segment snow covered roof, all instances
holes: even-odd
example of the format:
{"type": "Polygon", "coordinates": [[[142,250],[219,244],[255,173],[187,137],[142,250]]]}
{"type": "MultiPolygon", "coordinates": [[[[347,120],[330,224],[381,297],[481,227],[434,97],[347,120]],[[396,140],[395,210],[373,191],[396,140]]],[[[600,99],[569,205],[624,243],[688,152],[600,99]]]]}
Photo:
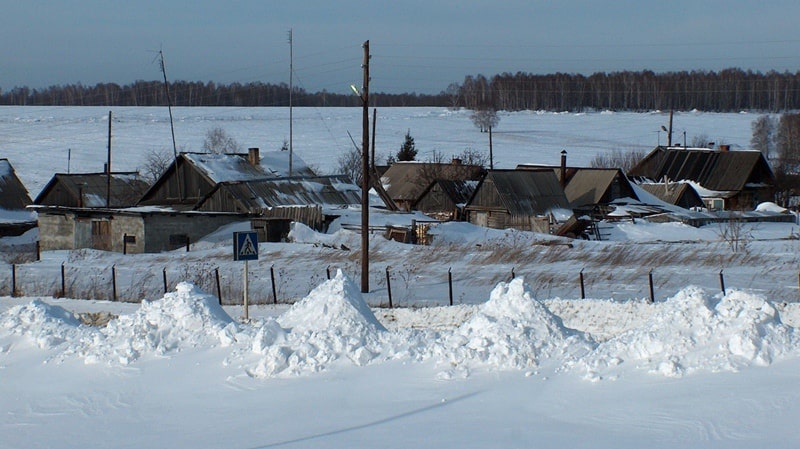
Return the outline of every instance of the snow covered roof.
{"type": "Polygon", "coordinates": [[[254,212],[263,209],[282,206],[315,205],[338,208],[354,205],[361,205],[360,189],[343,176],[328,176],[324,177],[300,177],[222,182],[199,203],[196,209],[201,210],[211,210],[225,202],[225,211],[234,212],[231,208],[236,208],[235,212],[254,212]],[[214,201],[215,197],[220,201],[214,201]]]}

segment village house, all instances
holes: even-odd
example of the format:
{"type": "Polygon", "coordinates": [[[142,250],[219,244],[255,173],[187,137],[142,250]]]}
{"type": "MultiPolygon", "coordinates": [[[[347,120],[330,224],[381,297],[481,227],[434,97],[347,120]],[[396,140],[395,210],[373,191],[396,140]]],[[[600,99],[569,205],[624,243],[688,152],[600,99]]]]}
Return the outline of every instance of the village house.
{"type": "Polygon", "coordinates": [[[498,229],[513,228],[521,230],[545,233],[551,233],[559,221],[568,219],[572,214],[569,203],[553,169],[489,170],[486,175],[480,182],[465,208],[468,222],[478,225],[498,229]]]}
{"type": "Polygon", "coordinates": [[[658,146],[630,171],[629,175],[641,182],[690,182],[702,199],[706,208],[710,210],[753,210],[760,202],[773,201],[775,186],[775,177],[767,161],[760,151],[731,151],[728,145],[721,145],[718,150],[699,148],[669,147],[658,146]]]}
{"type": "Polygon", "coordinates": [[[435,219],[445,221],[459,221],[465,219],[464,208],[475,190],[479,181],[451,180],[445,180],[439,179],[430,184],[428,188],[423,191],[415,205],[416,209],[425,214],[435,219]]]}
{"type": "MultiPolygon", "coordinates": [[[[263,159],[258,148],[250,148],[247,153],[218,154],[214,153],[180,153],[164,172],[141,198],[138,204],[142,206],[152,205],[167,206],[177,210],[192,210],[219,184],[224,182],[256,180],[290,176],[287,170],[289,153],[282,151],[266,153],[263,159]]],[[[295,156],[293,160],[293,176],[315,176],[315,174],[305,163],[295,156]]]]}
{"type": "MultiPolygon", "coordinates": [[[[381,182],[388,195],[394,202],[400,210],[407,211],[416,210],[418,202],[423,194],[436,180],[457,181],[479,181],[485,173],[485,169],[477,165],[464,165],[459,159],[455,159],[450,163],[416,162],[398,162],[391,165],[383,174],[381,182]]],[[[448,208],[437,212],[449,212],[448,208]]]]}

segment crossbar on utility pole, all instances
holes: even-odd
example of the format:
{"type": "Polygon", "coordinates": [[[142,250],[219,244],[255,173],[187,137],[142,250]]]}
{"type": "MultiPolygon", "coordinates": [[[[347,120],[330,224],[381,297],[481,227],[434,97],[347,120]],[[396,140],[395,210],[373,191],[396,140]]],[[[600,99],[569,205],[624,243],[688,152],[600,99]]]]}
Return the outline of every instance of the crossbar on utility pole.
{"type": "Polygon", "coordinates": [[[362,215],[361,238],[361,293],[369,293],[369,193],[370,177],[369,170],[370,166],[369,159],[369,100],[368,92],[369,80],[369,39],[363,43],[364,54],[363,65],[363,83],[361,97],[363,109],[362,126],[362,215]]]}

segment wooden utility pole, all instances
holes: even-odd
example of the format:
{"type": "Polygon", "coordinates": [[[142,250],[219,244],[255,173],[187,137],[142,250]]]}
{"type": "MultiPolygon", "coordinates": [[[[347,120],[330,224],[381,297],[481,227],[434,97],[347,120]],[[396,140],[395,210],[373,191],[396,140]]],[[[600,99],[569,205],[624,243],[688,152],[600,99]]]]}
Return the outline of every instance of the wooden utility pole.
{"type": "Polygon", "coordinates": [[[362,67],[363,69],[363,82],[361,96],[363,109],[362,118],[362,201],[361,252],[361,293],[369,293],[369,188],[370,184],[369,131],[369,98],[368,94],[369,80],[369,62],[370,58],[369,49],[369,39],[363,43],[364,54],[362,67]]]}
{"type": "Polygon", "coordinates": [[[108,145],[106,170],[107,180],[106,190],[107,195],[106,202],[106,207],[110,209],[111,187],[111,157],[112,151],[111,147],[112,129],[112,111],[109,111],[108,120],[108,145]]]}
{"type": "Polygon", "coordinates": [[[492,134],[492,128],[490,125],[488,130],[489,136],[489,154],[490,170],[493,170],[493,155],[492,134]]]}
{"type": "Polygon", "coordinates": [[[288,173],[290,177],[293,175],[293,95],[293,36],[292,29],[290,29],[288,35],[288,40],[290,48],[290,62],[289,101],[289,166],[288,173]]]}

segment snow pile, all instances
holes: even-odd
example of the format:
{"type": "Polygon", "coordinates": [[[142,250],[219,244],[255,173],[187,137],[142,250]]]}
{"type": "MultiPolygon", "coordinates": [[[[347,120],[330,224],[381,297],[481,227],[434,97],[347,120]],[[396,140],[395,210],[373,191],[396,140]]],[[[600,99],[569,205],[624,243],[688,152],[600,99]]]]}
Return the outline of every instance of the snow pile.
{"type": "Polygon", "coordinates": [[[278,375],[293,375],[324,370],[329,365],[339,360],[348,359],[353,363],[360,366],[370,363],[383,352],[393,353],[385,350],[382,336],[386,331],[364,300],[358,287],[338,269],[336,276],[317,287],[304,299],[295,304],[275,321],[269,319],[258,332],[263,336],[254,342],[252,350],[262,355],[256,366],[248,369],[248,374],[255,377],[270,377],[278,375]]]}
{"type": "Polygon", "coordinates": [[[176,291],[165,294],[162,299],[155,301],[143,301],[140,308],[135,312],[110,321],[106,327],[100,331],[101,337],[96,339],[93,345],[86,348],[86,363],[95,363],[100,362],[128,364],[140,358],[145,354],[164,355],[177,352],[190,348],[204,348],[229,345],[235,341],[237,332],[236,324],[218,304],[217,298],[204,292],[191,283],[181,282],[176,287],[176,291]]]}
{"type": "Polygon", "coordinates": [[[794,328],[782,324],[775,308],[759,296],[738,291],[730,292],[719,300],[709,299],[699,287],[687,287],[665,302],[654,305],[657,309],[650,318],[641,325],[601,344],[578,364],[586,373],[586,378],[593,381],[617,377],[618,366],[630,364],[637,368],[671,377],[679,377],[699,370],[718,371],[736,371],[745,366],[765,366],[776,360],[798,352],[800,338],[794,328]]]}
{"type": "Polygon", "coordinates": [[[12,335],[24,336],[33,340],[38,348],[45,349],[54,349],[68,342],[79,340],[84,332],[90,332],[90,330],[81,325],[80,321],[71,313],[58,306],[49,305],[39,300],[34,300],[30,304],[13,307],[0,316],[0,337],[12,335]]]}
{"type": "Polygon", "coordinates": [[[439,351],[452,370],[441,374],[444,378],[458,374],[467,375],[472,366],[482,366],[499,369],[514,369],[525,370],[536,369],[545,361],[556,364],[573,359],[589,352],[594,346],[583,334],[565,327],[560,319],[551,313],[546,306],[534,298],[529,286],[525,284],[523,278],[519,277],[510,282],[498,284],[490,294],[490,299],[478,309],[474,315],[445,339],[439,351]]]}

